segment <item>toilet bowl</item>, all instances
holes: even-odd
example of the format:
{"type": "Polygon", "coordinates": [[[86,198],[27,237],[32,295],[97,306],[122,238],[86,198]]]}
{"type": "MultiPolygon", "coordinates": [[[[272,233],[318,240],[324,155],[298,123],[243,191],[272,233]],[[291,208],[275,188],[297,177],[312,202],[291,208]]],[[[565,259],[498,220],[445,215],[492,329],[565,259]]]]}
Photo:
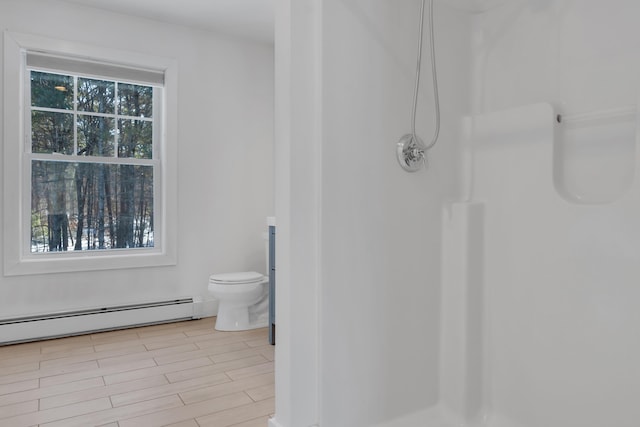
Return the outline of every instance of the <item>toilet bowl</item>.
{"type": "Polygon", "coordinates": [[[210,276],[208,288],[210,295],[218,301],[218,311],[215,329],[222,331],[240,331],[266,327],[268,323],[268,277],[256,272],[251,271],[234,273],[214,274],[210,276]]]}

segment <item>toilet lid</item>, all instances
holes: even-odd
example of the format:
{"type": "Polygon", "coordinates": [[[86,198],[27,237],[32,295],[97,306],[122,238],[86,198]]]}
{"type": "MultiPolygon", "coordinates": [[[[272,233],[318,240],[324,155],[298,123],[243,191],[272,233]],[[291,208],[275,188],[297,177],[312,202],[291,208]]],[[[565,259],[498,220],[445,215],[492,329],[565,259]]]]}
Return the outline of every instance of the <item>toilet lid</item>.
{"type": "Polygon", "coordinates": [[[229,273],[215,274],[210,276],[210,282],[222,284],[249,283],[260,282],[266,277],[261,274],[256,272],[251,271],[249,272],[241,272],[229,273]]]}

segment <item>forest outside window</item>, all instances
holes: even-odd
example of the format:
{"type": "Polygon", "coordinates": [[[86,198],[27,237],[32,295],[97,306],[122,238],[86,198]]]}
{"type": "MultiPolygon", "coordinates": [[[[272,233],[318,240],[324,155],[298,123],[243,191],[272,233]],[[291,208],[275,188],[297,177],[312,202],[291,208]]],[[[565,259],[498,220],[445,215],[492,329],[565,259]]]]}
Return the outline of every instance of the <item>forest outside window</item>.
{"type": "MultiPolygon", "coordinates": [[[[157,142],[159,119],[155,114],[161,89],[150,84],[133,83],[106,77],[90,76],[41,67],[28,66],[30,62],[47,64],[47,59],[39,57],[31,61],[28,55],[27,59],[30,132],[26,149],[30,170],[30,218],[29,247],[32,254],[57,252],[154,248],[157,232],[155,226],[158,156],[157,142]]],[[[69,61],[70,68],[74,68],[75,62],[69,61]]]]}
{"type": "Polygon", "coordinates": [[[138,268],[177,265],[177,63],[175,59],[72,41],[5,31],[3,57],[4,117],[2,235],[4,276],[138,268]]]}

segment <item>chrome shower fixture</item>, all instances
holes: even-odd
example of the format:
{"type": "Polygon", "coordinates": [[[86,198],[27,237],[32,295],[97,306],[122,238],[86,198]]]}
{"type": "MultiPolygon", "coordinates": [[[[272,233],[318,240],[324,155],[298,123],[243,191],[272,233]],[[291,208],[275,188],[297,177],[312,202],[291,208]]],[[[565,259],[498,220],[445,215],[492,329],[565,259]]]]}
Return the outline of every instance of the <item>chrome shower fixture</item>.
{"type": "Polygon", "coordinates": [[[406,172],[415,172],[421,169],[423,164],[426,164],[426,152],[435,145],[438,139],[440,128],[440,110],[436,69],[436,63],[434,43],[433,4],[433,0],[429,0],[430,49],[431,57],[433,90],[435,109],[435,130],[431,141],[427,146],[416,134],[415,125],[419,91],[422,53],[422,45],[424,26],[424,16],[425,0],[421,1],[417,60],[415,84],[411,117],[411,133],[402,136],[396,146],[396,152],[399,164],[406,172]]]}
{"type": "Polygon", "coordinates": [[[415,172],[421,169],[426,160],[426,147],[422,140],[419,137],[412,134],[405,134],[397,144],[397,157],[401,167],[408,172],[415,172]]]}

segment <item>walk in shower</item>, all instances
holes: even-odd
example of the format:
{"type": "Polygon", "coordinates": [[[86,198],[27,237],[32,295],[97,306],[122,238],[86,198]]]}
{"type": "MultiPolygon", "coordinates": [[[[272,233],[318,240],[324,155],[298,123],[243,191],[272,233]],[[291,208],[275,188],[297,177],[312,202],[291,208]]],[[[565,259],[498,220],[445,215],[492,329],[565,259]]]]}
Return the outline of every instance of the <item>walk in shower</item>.
{"type": "MultiPolygon", "coordinates": [[[[640,332],[640,178],[638,94],[640,75],[640,3],[630,0],[599,1],[549,0],[434,0],[434,23],[441,118],[439,142],[429,153],[429,167],[409,174],[397,165],[395,141],[406,132],[415,79],[415,53],[421,0],[329,0],[291,11],[291,23],[314,23],[303,31],[293,25],[289,36],[295,41],[297,29],[310,38],[305,51],[291,48],[292,75],[313,70],[312,77],[300,86],[316,90],[294,91],[293,104],[311,101],[307,116],[317,129],[313,147],[291,143],[290,153],[301,150],[309,155],[312,172],[291,166],[291,182],[307,182],[313,203],[288,200],[292,248],[309,240],[293,236],[302,219],[313,219],[314,230],[313,278],[294,265],[288,267],[292,277],[302,278],[280,292],[290,295],[290,323],[306,322],[305,335],[293,327],[279,335],[289,367],[276,363],[278,397],[273,427],[638,427],[640,420],[640,332]],[[294,382],[297,374],[306,375],[311,387],[294,382]],[[302,405],[311,408],[306,415],[295,411],[302,405]]],[[[432,135],[435,115],[433,86],[421,85],[415,133],[432,135]]],[[[299,141],[309,129],[290,127],[291,141],[299,141]]],[[[423,82],[432,78],[426,53],[422,65],[423,82]]]]}

